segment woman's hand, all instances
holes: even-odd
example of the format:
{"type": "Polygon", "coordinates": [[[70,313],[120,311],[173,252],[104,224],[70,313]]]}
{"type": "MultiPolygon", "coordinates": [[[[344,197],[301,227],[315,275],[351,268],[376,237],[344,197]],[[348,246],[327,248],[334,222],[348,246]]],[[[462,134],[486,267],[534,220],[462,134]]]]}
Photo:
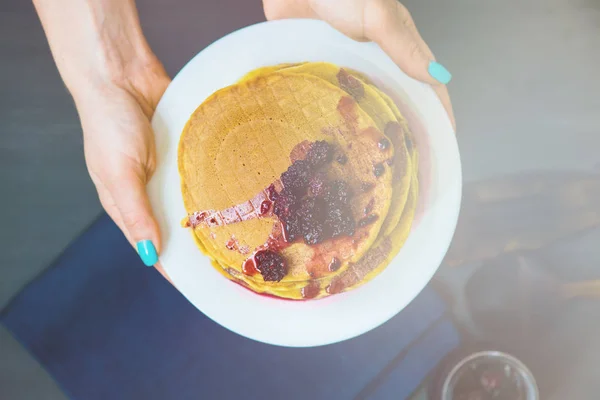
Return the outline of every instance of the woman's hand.
{"type": "Polygon", "coordinates": [[[152,211],[146,192],[146,184],[155,170],[155,141],[150,121],[155,108],[170,80],[158,62],[153,66],[149,66],[147,70],[137,72],[133,82],[129,80],[117,83],[107,83],[77,95],[76,102],[84,134],[84,146],[86,163],[91,177],[96,187],[102,206],[123,232],[131,244],[136,246],[142,259],[148,266],[156,264],[158,252],[160,248],[160,232],[152,211]]]}
{"type": "Polygon", "coordinates": [[[34,0],[59,71],[76,104],[83,130],[86,163],[103,207],[138,251],[144,263],[149,266],[157,264],[160,247],[160,233],[146,194],[146,185],[155,168],[155,143],[150,121],[155,108],[170,80],[161,64],[151,51],[142,33],[134,0],[34,0]]]}
{"type": "Polygon", "coordinates": [[[396,0],[347,0],[343,2],[336,0],[262,0],[267,20],[294,18],[310,18],[323,20],[336,29],[355,40],[362,41],[374,41],[390,56],[403,71],[412,77],[432,85],[449,115],[451,121],[455,129],[455,121],[449,96],[445,85],[450,81],[451,75],[441,64],[437,63],[431,51],[420,35],[408,10],[396,0]]]}

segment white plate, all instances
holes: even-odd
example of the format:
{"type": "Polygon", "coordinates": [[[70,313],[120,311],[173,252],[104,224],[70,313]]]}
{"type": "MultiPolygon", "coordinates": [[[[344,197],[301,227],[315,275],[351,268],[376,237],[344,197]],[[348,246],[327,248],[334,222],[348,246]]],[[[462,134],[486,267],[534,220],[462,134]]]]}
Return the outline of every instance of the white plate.
{"type": "Polygon", "coordinates": [[[149,185],[150,198],[161,228],[163,243],[160,261],[177,288],[198,309],[219,324],[243,336],[270,344],[299,347],[324,345],[355,337],[380,325],[402,310],[426,285],[440,264],[449,246],[457,221],[460,205],[462,179],[459,154],[453,129],[440,102],[430,87],[407,77],[375,44],[354,42],[321,22],[308,20],[288,20],[257,24],[235,32],[217,41],[196,55],[176,76],[159,103],[152,122],[156,136],[158,167],[149,185]],[[281,300],[257,295],[222,277],[196,247],[188,230],[180,227],[180,221],[186,214],[183,204],[177,167],[177,146],[183,127],[194,110],[213,92],[233,83],[249,71],[261,66],[300,61],[326,61],[362,71],[383,84],[409,107],[402,107],[407,114],[413,115],[409,121],[417,136],[417,145],[422,155],[422,167],[430,170],[420,179],[426,191],[421,195],[420,216],[403,249],[383,273],[361,288],[321,300],[298,302],[281,300]]]}

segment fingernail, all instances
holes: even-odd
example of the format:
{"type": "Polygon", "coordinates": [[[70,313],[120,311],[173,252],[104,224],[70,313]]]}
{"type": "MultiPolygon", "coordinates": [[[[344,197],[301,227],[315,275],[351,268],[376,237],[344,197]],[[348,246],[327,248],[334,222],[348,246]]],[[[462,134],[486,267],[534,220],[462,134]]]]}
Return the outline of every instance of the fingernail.
{"type": "Polygon", "coordinates": [[[438,81],[443,84],[449,83],[452,78],[451,73],[441,64],[435,61],[431,61],[428,68],[428,71],[431,76],[438,81]]]}
{"type": "Polygon", "coordinates": [[[137,250],[140,257],[144,264],[149,267],[155,265],[158,261],[158,257],[155,246],[153,245],[152,241],[148,240],[143,240],[138,242],[137,243],[137,250]]]}

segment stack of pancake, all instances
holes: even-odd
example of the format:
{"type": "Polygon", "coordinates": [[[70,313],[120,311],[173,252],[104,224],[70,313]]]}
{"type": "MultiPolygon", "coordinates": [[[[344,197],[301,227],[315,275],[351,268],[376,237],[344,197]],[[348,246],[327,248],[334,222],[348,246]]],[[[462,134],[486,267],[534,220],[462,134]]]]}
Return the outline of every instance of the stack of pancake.
{"type": "Polygon", "coordinates": [[[210,258],[215,268],[228,278],[256,292],[289,299],[308,299],[319,298],[353,289],[370,280],[385,268],[402,247],[410,231],[418,197],[417,160],[418,154],[405,120],[392,100],[361,73],[325,62],[312,62],[262,67],[249,73],[237,83],[214,93],[197,108],[184,128],[178,148],[178,164],[185,207],[188,213],[181,225],[191,230],[197,246],[210,258]]]}

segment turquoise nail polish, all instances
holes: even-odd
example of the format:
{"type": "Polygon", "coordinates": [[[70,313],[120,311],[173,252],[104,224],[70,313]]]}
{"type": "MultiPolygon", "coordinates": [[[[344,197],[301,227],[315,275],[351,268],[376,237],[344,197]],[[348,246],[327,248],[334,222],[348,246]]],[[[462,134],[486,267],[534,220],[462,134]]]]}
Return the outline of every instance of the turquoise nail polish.
{"type": "Polygon", "coordinates": [[[151,266],[155,265],[158,261],[158,257],[155,246],[153,245],[152,241],[148,240],[143,240],[138,242],[137,243],[137,250],[140,257],[146,266],[151,266]]]}
{"type": "Polygon", "coordinates": [[[443,84],[449,83],[452,78],[451,73],[441,64],[435,61],[431,61],[428,68],[428,71],[431,76],[438,81],[443,84]]]}

